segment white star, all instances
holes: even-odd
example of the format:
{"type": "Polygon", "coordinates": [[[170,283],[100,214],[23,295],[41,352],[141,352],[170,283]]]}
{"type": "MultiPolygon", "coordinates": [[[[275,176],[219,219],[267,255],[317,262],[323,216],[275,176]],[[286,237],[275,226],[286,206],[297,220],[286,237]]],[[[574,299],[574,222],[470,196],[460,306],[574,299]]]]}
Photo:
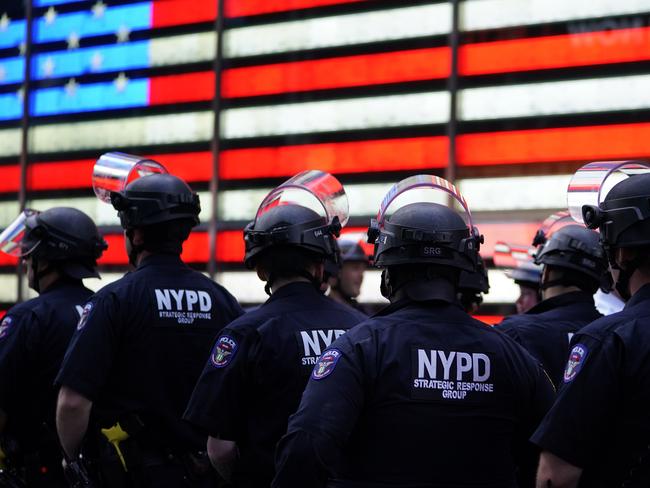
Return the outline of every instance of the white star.
{"type": "Polygon", "coordinates": [[[80,39],[79,35],[75,32],[71,31],[67,39],[68,47],[69,50],[71,50],[79,48],[79,43],[80,39]]]}
{"type": "Polygon", "coordinates": [[[71,97],[75,97],[78,86],[78,84],[75,79],[76,78],[71,78],[68,82],[64,87],[66,94],[66,96],[71,97]]]}
{"type": "Polygon", "coordinates": [[[91,63],[91,69],[94,71],[99,71],[101,67],[104,59],[102,55],[99,51],[95,51],[92,56],[90,61],[91,63]]]}
{"type": "Polygon", "coordinates": [[[124,72],[121,72],[118,76],[114,81],[114,83],[115,87],[118,92],[123,92],[128,84],[130,78],[126,77],[126,76],[124,72]]]}
{"type": "Polygon", "coordinates": [[[3,13],[1,17],[0,18],[0,31],[6,31],[11,21],[12,20],[8,17],[7,13],[3,13]]]}
{"type": "Polygon", "coordinates": [[[0,66],[0,81],[4,80],[6,76],[6,72],[5,68],[1,65],[0,66]]]}
{"type": "Polygon", "coordinates": [[[18,47],[19,54],[22,56],[24,56],[26,52],[26,41],[25,43],[24,41],[20,43],[18,47]]]}
{"type": "Polygon", "coordinates": [[[55,20],[57,16],[57,13],[54,7],[50,7],[47,11],[44,17],[45,18],[46,24],[50,25],[50,24],[54,23],[55,20]]]}
{"type": "Polygon", "coordinates": [[[119,28],[116,33],[117,41],[119,43],[128,42],[131,30],[125,25],[123,23],[119,28]]]}
{"type": "Polygon", "coordinates": [[[50,77],[53,75],[55,68],[55,63],[52,57],[47,57],[44,62],[42,66],[42,70],[44,77],[50,77]]]}
{"type": "Polygon", "coordinates": [[[99,18],[103,17],[104,14],[107,7],[103,2],[102,0],[98,0],[93,6],[91,9],[95,18],[99,18]]]}

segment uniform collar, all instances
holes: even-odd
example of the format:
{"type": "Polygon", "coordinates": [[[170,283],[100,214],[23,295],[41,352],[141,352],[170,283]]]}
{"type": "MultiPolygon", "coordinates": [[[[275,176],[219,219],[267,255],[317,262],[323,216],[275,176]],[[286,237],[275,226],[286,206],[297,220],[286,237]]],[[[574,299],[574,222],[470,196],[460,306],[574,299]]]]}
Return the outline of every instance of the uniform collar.
{"type": "Polygon", "coordinates": [[[304,281],[299,281],[286,284],[273,293],[269,298],[266,303],[269,303],[277,300],[299,295],[303,295],[307,293],[316,294],[321,294],[315,288],[312,283],[304,281]]]}
{"type": "Polygon", "coordinates": [[[82,280],[74,280],[67,278],[61,278],[56,281],[50,285],[47,289],[39,293],[39,295],[44,295],[59,289],[69,287],[84,287],[82,280]]]}
{"type": "Polygon", "coordinates": [[[372,317],[385,316],[407,307],[438,308],[447,307],[448,310],[456,310],[464,314],[461,307],[458,303],[445,300],[437,300],[415,301],[408,298],[404,298],[384,307],[374,314],[372,317]]]}
{"type": "Polygon", "coordinates": [[[151,254],[142,259],[140,263],[137,268],[138,270],[149,266],[168,265],[184,265],[184,264],[179,255],[174,254],[170,254],[154,253],[156,254],[151,254]]]}
{"type": "Polygon", "coordinates": [[[644,285],[629,299],[625,305],[625,309],[632,307],[638,304],[643,301],[650,299],[650,283],[644,285]]]}
{"type": "Polygon", "coordinates": [[[558,308],[574,304],[581,303],[594,305],[594,300],[592,295],[583,291],[575,291],[566,293],[544,300],[525,312],[526,315],[534,315],[558,308]]]}

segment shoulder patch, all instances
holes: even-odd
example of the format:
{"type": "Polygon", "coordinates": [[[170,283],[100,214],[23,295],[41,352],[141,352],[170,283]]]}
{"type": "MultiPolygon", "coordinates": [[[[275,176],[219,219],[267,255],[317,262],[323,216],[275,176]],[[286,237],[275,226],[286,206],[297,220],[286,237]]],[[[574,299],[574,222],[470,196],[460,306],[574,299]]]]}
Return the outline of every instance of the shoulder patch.
{"type": "Polygon", "coordinates": [[[580,370],[588,354],[588,348],[583,344],[576,344],[572,349],[565,369],[564,376],[564,382],[567,383],[571,381],[576,377],[580,370]]]}
{"type": "Polygon", "coordinates": [[[333,372],[336,365],[342,354],[340,350],[336,349],[329,349],[322,354],[318,360],[312,372],[311,377],[315,380],[320,380],[327,377],[333,372]]]}
{"type": "Polygon", "coordinates": [[[10,328],[13,322],[13,321],[12,317],[4,317],[4,318],[0,324],[0,339],[2,339],[8,335],[9,331],[10,328]]]}
{"type": "Polygon", "coordinates": [[[218,339],[211,354],[210,359],[213,366],[217,368],[222,368],[228,365],[233,358],[238,347],[236,340],[231,337],[226,335],[221,335],[218,339]]]}
{"type": "Polygon", "coordinates": [[[81,311],[79,321],[77,325],[77,330],[81,330],[86,324],[91,311],[92,311],[93,306],[94,305],[90,302],[84,305],[81,311]]]}

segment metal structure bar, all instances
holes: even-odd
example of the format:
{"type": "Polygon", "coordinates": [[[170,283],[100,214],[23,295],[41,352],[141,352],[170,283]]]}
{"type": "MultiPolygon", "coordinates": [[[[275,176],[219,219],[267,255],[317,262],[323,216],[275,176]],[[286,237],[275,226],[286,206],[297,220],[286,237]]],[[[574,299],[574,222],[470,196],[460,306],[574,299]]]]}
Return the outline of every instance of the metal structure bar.
{"type": "Polygon", "coordinates": [[[213,133],[211,144],[211,149],[213,161],[213,169],[209,187],[210,193],[212,197],[210,219],[208,228],[209,240],[209,250],[208,271],[210,278],[215,279],[217,272],[217,261],[216,254],[217,250],[218,210],[218,200],[217,196],[219,185],[220,134],[221,85],[222,80],[223,44],[224,16],[224,0],[217,0],[217,14],[215,22],[217,47],[216,50],[216,55],[213,65],[213,69],[215,73],[215,95],[212,104],[212,108],[214,116],[213,133]]]}
{"type": "Polygon", "coordinates": [[[449,122],[447,126],[448,148],[448,159],[445,176],[448,181],[452,182],[456,179],[457,173],[456,143],[457,131],[457,104],[458,82],[458,55],[460,38],[459,31],[459,0],[452,0],[452,27],[449,36],[449,44],[451,52],[451,58],[450,75],[447,81],[447,89],[450,95],[450,111],[449,122]]]}
{"type": "MultiPolygon", "coordinates": [[[[32,4],[32,0],[24,0],[26,20],[25,33],[24,55],[25,59],[24,68],[24,78],[22,88],[21,146],[20,159],[20,176],[18,200],[20,212],[25,208],[27,199],[27,176],[29,152],[29,124],[30,102],[31,74],[32,34],[33,13],[32,4]]],[[[22,277],[23,273],[22,264],[19,262],[16,269],[17,281],[17,301],[20,302],[24,299],[23,281],[22,277]]]]}

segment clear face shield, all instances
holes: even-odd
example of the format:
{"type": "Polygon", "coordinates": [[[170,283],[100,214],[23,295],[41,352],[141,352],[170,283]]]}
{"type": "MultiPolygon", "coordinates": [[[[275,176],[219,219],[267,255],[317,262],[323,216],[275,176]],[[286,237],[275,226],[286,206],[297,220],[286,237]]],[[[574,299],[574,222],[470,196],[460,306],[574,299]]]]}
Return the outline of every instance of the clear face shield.
{"type": "Polygon", "coordinates": [[[111,193],[119,193],[123,192],[127,185],[138,178],[154,174],[164,174],[168,173],[165,167],[161,164],[155,161],[138,156],[117,152],[110,152],[102,155],[96,162],[93,168],[92,182],[94,191],[97,197],[102,201],[106,203],[111,203],[111,193]]]}
{"type": "Polygon", "coordinates": [[[24,258],[31,254],[36,249],[40,243],[42,239],[35,239],[31,236],[28,236],[30,230],[36,227],[35,219],[40,212],[30,209],[25,209],[0,235],[0,251],[12,256],[20,258],[24,258]]]}
{"type": "Polygon", "coordinates": [[[297,174],[270,192],[261,203],[256,213],[255,222],[274,208],[285,205],[297,205],[305,207],[324,217],[329,225],[334,224],[337,220],[341,227],[347,224],[349,217],[349,205],[347,196],[341,183],[331,174],[317,170],[311,170],[297,174]]]}
{"type": "Polygon", "coordinates": [[[399,209],[413,203],[435,203],[450,208],[461,216],[467,227],[470,236],[479,237],[478,231],[473,224],[472,216],[466,201],[462,195],[454,185],[442,178],[430,175],[416,175],[407,178],[395,184],[387,193],[382,201],[376,219],[371,220],[371,226],[368,232],[368,242],[374,244],[385,226],[387,219],[399,209]]]}
{"type": "Polygon", "coordinates": [[[573,176],[570,181],[567,192],[567,204],[571,216],[576,222],[584,224],[592,229],[592,222],[585,222],[585,215],[589,215],[589,208],[583,208],[587,206],[598,208],[615,185],[632,176],[650,172],[650,164],[639,161],[607,161],[589,163],[580,168],[573,176]]]}

